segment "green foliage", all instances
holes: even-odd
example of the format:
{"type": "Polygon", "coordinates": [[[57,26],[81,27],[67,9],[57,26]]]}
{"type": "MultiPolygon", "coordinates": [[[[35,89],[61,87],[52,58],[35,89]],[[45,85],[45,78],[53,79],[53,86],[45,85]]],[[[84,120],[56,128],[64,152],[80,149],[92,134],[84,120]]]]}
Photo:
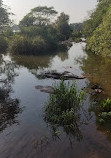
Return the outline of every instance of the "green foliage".
{"type": "Polygon", "coordinates": [[[82,33],[80,31],[74,30],[71,35],[71,39],[76,42],[80,42],[81,41],[82,33]]]}
{"type": "Polygon", "coordinates": [[[7,26],[9,24],[10,20],[9,19],[9,14],[11,13],[8,13],[7,8],[3,5],[3,1],[1,0],[0,1],[0,32],[3,31],[4,26],[7,26]]]}
{"type": "Polygon", "coordinates": [[[13,32],[11,27],[9,26],[5,27],[4,30],[3,35],[8,38],[12,37],[14,33],[13,32]]]}
{"type": "Polygon", "coordinates": [[[13,36],[12,40],[10,42],[9,47],[9,51],[14,54],[17,54],[32,55],[30,54],[34,55],[38,55],[45,54],[49,51],[57,49],[57,42],[53,35],[51,37],[51,34],[47,34],[46,38],[45,38],[41,36],[35,36],[31,37],[26,35],[17,35],[13,36]]]}
{"type": "Polygon", "coordinates": [[[109,0],[103,0],[99,2],[96,8],[91,14],[88,20],[84,21],[83,26],[83,33],[86,37],[88,36],[92,36],[94,29],[95,31],[97,27],[102,23],[104,15],[105,17],[106,15],[106,14],[111,4],[111,1],[109,0]]]}
{"type": "Polygon", "coordinates": [[[54,19],[52,24],[52,17],[56,16],[57,14],[53,7],[40,6],[31,10],[22,20],[19,25],[21,31],[17,34],[19,35],[14,35],[10,43],[9,50],[11,53],[18,54],[22,54],[29,55],[27,54],[41,55],[41,53],[45,54],[49,51],[53,51],[58,49],[57,48],[59,47],[60,40],[65,40],[69,38],[70,34],[69,16],[62,13],[61,14],[58,18],[55,25],[54,21],[54,19]]]}
{"type": "Polygon", "coordinates": [[[111,109],[111,99],[107,98],[109,99],[107,99],[102,103],[102,107],[104,111],[109,112],[111,109]]]}
{"type": "Polygon", "coordinates": [[[31,12],[27,14],[20,22],[20,26],[34,26],[32,25],[41,26],[45,26],[49,24],[50,24],[51,20],[52,17],[56,16],[57,12],[55,11],[53,7],[41,6],[39,6],[35,8],[30,11],[31,12]]]}
{"type": "Polygon", "coordinates": [[[83,33],[87,38],[87,43],[86,50],[90,51],[96,54],[100,54],[104,56],[110,56],[111,54],[111,50],[110,52],[111,46],[111,28],[111,1],[109,0],[103,0],[99,2],[95,11],[91,14],[90,19],[84,22],[83,33]]]}
{"type": "Polygon", "coordinates": [[[0,37],[0,53],[4,53],[6,50],[8,46],[8,43],[5,37],[1,36],[0,37]]]}
{"type": "Polygon", "coordinates": [[[87,45],[86,49],[89,50],[90,50],[96,54],[100,54],[104,56],[108,56],[106,55],[110,56],[111,54],[111,29],[110,30],[111,26],[111,7],[110,7],[106,15],[103,20],[103,21],[99,26],[93,33],[92,37],[88,38],[87,41],[87,45]]]}
{"type": "Polygon", "coordinates": [[[70,34],[69,16],[62,13],[61,14],[58,18],[55,25],[53,18],[52,20],[52,18],[57,15],[57,13],[54,9],[53,7],[40,6],[31,10],[31,12],[27,14],[19,24],[21,31],[20,33],[21,37],[21,39],[19,35],[19,39],[13,39],[13,41],[10,47],[12,52],[20,54],[41,54],[41,52],[43,52],[45,53],[49,51],[56,50],[59,46],[59,41],[61,40],[65,40],[69,38],[70,34]],[[41,37],[43,41],[41,43],[39,38],[36,43],[35,41],[34,43],[36,37],[41,37]],[[52,22],[53,20],[53,24],[52,22]],[[15,43],[15,47],[14,45],[15,43]],[[25,45],[26,43],[26,47],[25,45]],[[37,47],[36,45],[37,43],[37,47]],[[22,47],[23,45],[23,49],[22,47]],[[22,43],[24,44],[21,44],[22,43]],[[27,47],[28,46],[30,47],[27,47]]]}
{"type": "Polygon", "coordinates": [[[3,1],[1,0],[0,1],[0,53],[4,53],[6,50],[8,46],[8,42],[7,37],[9,37],[11,35],[12,31],[10,30],[9,32],[9,27],[10,21],[9,17],[10,13],[9,13],[7,8],[5,8],[7,7],[3,5],[3,1]]]}
{"type": "Polygon", "coordinates": [[[19,34],[31,37],[38,36],[44,36],[45,38],[46,34],[46,27],[33,26],[30,26],[26,27],[21,27],[21,33],[19,34]]]}
{"type": "Polygon", "coordinates": [[[55,27],[57,30],[59,38],[59,40],[63,40],[62,41],[66,40],[70,37],[71,33],[71,29],[69,23],[69,16],[67,15],[63,12],[64,13],[61,13],[59,17],[57,19],[55,23],[55,27]]]}
{"type": "Polygon", "coordinates": [[[63,80],[59,82],[61,83],[55,85],[54,88],[54,93],[56,94],[51,94],[47,103],[46,102],[45,113],[45,120],[53,126],[51,127],[55,127],[62,126],[67,133],[74,133],[78,128],[77,126],[80,120],[79,111],[81,107],[81,104],[85,97],[85,95],[84,91],[82,91],[78,92],[77,90],[76,83],[70,85],[70,83],[66,84],[64,80],[63,80]]]}
{"type": "Polygon", "coordinates": [[[42,53],[46,50],[47,46],[46,43],[42,37],[38,36],[33,38],[28,38],[30,37],[17,35],[15,36],[14,37],[12,41],[11,41],[9,49],[10,51],[11,52],[15,54],[20,54],[31,55],[29,54],[37,55],[42,52],[42,53]]]}
{"type": "Polygon", "coordinates": [[[99,104],[97,112],[97,121],[101,124],[105,124],[107,121],[107,123],[111,121],[111,99],[107,99],[105,100],[101,103],[99,104]]]}

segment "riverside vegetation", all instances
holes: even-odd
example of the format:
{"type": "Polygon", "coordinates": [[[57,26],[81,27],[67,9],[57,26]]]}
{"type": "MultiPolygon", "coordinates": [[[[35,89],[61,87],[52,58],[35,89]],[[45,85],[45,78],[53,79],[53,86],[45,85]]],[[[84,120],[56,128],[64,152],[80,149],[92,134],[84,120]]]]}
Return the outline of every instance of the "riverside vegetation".
{"type": "Polygon", "coordinates": [[[19,23],[18,28],[19,29],[14,32],[13,28],[14,25],[10,19],[10,13],[6,6],[3,5],[3,1],[1,0],[0,1],[0,13],[1,11],[0,20],[0,44],[1,42],[0,48],[0,52],[3,53],[8,51],[14,54],[27,55],[39,55],[46,54],[49,52],[57,50],[58,48],[62,48],[67,49],[71,46],[70,42],[67,41],[69,40],[80,41],[82,27],[82,23],[73,24],[69,24],[69,15],[68,15],[63,12],[58,16],[58,12],[52,7],[43,6],[39,6],[32,9],[29,13],[25,15],[21,21],[19,23]]]}
{"type": "Polygon", "coordinates": [[[96,54],[104,56],[111,56],[111,24],[111,1],[109,0],[101,0],[100,2],[99,0],[97,7],[91,14],[89,19],[84,22],[83,29],[83,33],[87,39],[87,43],[86,50],[90,51],[96,54]]]}
{"type": "Polygon", "coordinates": [[[57,50],[57,48],[63,43],[60,41],[65,41],[69,39],[71,33],[71,29],[69,23],[69,16],[64,13],[62,13],[57,18],[57,12],[53,7],[41,6],[35,8],[30,11],[19,23],[19,31],[14,33],[11,26],[12,24],[9,18],[10,12],[9,14],[7,9],[3,4],[2,0],[0,0],[0,12],[2,12],[2,16],[0,13],[0,40],[1,44],[0,48],[0,52],[4,52],[7,50],[12,53],[15,54],[23,54],[27,55],[31,54],[36,55],[46,54],[47,52],[57,50]]]}
{"type": "Polygon", "coordinates": [[[105,125],[106,123],[109,124],[111,120],[111,98],[110,100],[109,98],[105,100],[100,103],[99,102],[98,108],[96,112],[97,112],[97,120],[100,124],[105,125]]]}
{"type": "Polygon", "coordinates": [[[45,107],[45,113],[44,117],[46,121],[46,122],[50,124],[55,135],[56,131],[57,133],[57,128],[61,126],[67,134],[70,134],[77,135],[77,138],[80,138],[79,135],[80,132],[78,132],[79,130],[78,125],[79,127],[80,121],[80,110],[82,106],[82,104],[85,98],[85,92],[83,91],[77,91],[77,88],[76,83],[70,84],[69,81],[67,85],[64,80],[61,80],[60,83],[54,85],[54,94],[50,94],[50,95],[45,107]]]}
{"type": "MultiPolygon", "coordinates": [[[[104,57],[111,57],[111,0],[99,0],[96,8],[91,14],[88,20],[84,21],[83,26],[82,34],[86,37],[86,50],[89,52],[93,53],[97,55],[100,55],[104,57]]],[[[97,118],[97,122],[104,126],[108,126],[110,125],[111,117],[111,99],[107,99],[99,103],[97,103],[97,106],[95,111],[97,118]]],[[[100,59],[100,56],[99,57],[100,59]]]]}

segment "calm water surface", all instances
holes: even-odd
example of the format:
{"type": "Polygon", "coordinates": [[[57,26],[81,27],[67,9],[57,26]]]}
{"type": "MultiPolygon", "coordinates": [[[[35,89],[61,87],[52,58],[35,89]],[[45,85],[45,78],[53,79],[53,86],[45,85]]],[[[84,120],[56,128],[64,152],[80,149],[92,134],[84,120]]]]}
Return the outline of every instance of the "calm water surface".
{"type": "MultiPolygon", "coordinates": [[[[96,120],[94,113],[88,114],[89,119],[87,125],[80,125],[79,130],[83,137],[79,142],[75,134],[74,136],[67,135],[61,128],[61,132],[58,138],[53,137],[50,127],[46,123],[43,118],[44,104],[46,102],[49,95],[38,91],[34,86],[41,85],[51,85],[55,83],[55,80],[51,79],[46,79],[42,80],[38,78],[38,74],[45,71],[52,70],[56,70],[60,72],[67,71],[73,72],[74,74],[79,75],[85,74],[89,78],[82,80],[77,80],[78,89],[85,87],[91,84],[99,83],[103,87],[105,91],[105,95],[111,98],[111,59],[102,58],[95,56],[91,54],[87,55],[83,50],[85,43],[74,44],[68,52],[59,52],[56,54],[44,56],[13,56],[9,55],[0,57],[0,64],[4,70],[2,73],[1,78],[4,78],[8,76],[10,83],[8,86],[6,83],[5,87],[10,89],[10,95],[8,98],[8,102],[11,102],[12,107],[5,105],[1,105],[0,108],[0,158],[111,158],[111,141],[110,130],[101,130],[95,120],[96,120]],[[18,101],[16,104],[12,103],[16,98],[18,101]]],[[[88,110],[92,104],[92,100],[89,94],[84,104],[84,109],[88,110]]],[[[1,82],[1,87],[5,86],[1,82]]]]}

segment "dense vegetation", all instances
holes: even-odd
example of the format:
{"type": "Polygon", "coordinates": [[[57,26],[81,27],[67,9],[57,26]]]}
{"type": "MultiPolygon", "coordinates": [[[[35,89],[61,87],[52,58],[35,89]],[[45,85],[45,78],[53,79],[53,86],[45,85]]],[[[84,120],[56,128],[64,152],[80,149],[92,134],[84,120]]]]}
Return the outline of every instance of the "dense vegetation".
{"type": "Polygon", "coordinates": [[[9,18],[10,13],[9,13],[7,8],[4,6],[2,1],[0,1],[0,44],[1,42],[0,48],[0,52],[2,53],[6,51],[10,52],[14,54],[18,54],[31,55],[31,54],[36,55],[46,54],[48,52],[54,51],[58,49],[58,48],[62,48],[66,49],[70,47],[71,46],[69,42],[66,41],[70,39],[79,42],[82,35],[81,33],[82,27],[82,23],[69,24],[69,16],[67,15],[63,12],[58,16],[57,17],[58,14],[56,10],[52,7],[43,6],[39,6],[32,9],[31,10],[28,14],[24,16],[22,20],[20,21],[18,26],[12,25],[11,26],[11,21],[9,18]]]}
{"type": "Polygon", "coordinates": [[[71,37],[71,41],[72,40],[75,42],[80,42],[82,37],[82,35],[83,23],[74,23],[70,25],[72,30],[72,33],[70,39],[71,37]]]}
{"type": "Polygon", "coordinates": [[[7,38],[9,31],[9,25],[11,21],[10,22],[9,15],[12,14],[8,12],[7,9],[3,4],[2,0],[0,0],[0,54],[2,52],[3,53],[7,48],[8,47],[7,38]]]}
{"type": "Polygon", "coordinates": [[[107,98],[109,99],[105,99],[104,101],[98,101],[96,105],[97,106],[95,106],[91,109],[95,112],[96,116],[97,123],[102,127],[105,127],[105,125],[107,130],[108,125],[110,128],[111,122],[111,99],[107,98]]]}
{"type": "Polygon", "coordinates": [[[57,20],[55,20],[57,15],[57,11],[55,11],[53,7],[40,6],[33,9],[20,21],[19,26],[21,31],[20,32],[20,33],[14,35],[10,44],[9,51],[14,53],[15,54],[26,54],[24,55],[32,54],[36,55],[45,54],[49,51],[53,51],[57,49],[62,41],[69,39],[71,31],[69,23],[69,16],[64,13],[61,13],[60,16],[57,17],[57,20]]]}
{"type": "Polygon", "coordinates": [[[0,44],[1,42],[0,48],[0,52],[4,52],[7,50],[12,53],[17,54],[23,54],[27,55],[30,54],[39,55],[44,53],[45,54],[50,51],[54,51],[55,50],[61,45],[62,45],[62,41],[68,40],[70,36],[71,32],[71,29],[69,23],[69,16],[64,13],[62,13],[57,18],[57,12],[53,7],[41,6],[37,7],[33,9],[20,21],[19,25],[19,29],[14,32],[13,31],[13,27],[11,27],[11,22],[9,18],[10,13],[9,13],[7,9],[3,4],[1,0],[0,3],[0,44]]]}
{"type": "Polygon", "coordinates": [[[111,1],[109,0],[102,0],[98,3],[97,7],[94,12],[93,12],[88,20],[84,22],[83,33],[87,38],[87,45],[86,49],[91,51],[95,53],[96,54],[100,54],[105,56],[108,55],[108,56],[111,55],[111,50],[110,52],[111,46],[111,14],[111,1]]]}

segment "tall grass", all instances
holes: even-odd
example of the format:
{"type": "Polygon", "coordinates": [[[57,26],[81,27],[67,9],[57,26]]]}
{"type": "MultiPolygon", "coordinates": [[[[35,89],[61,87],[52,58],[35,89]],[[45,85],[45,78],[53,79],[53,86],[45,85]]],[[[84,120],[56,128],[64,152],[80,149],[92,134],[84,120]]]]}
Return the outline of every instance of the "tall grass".
{"type": "Polygon", "coordinates": [[[82,102],[85,98],[85,92],[83,91],[79,91],[78,93],[76,83],[70,84],[69,82],[67,85],[63,79],[60,83],[54,85],[54,94],[52,94],[50,95],[45,107],[45,120],[51,125],[53,129],[57,128],[58,126],[62,126],[67,133],[71,133],[75,135],[77,135],[80,133],[78,127],[78,122],[80,121],[80,117],[79,113],[82,103],[82,102]]]}

